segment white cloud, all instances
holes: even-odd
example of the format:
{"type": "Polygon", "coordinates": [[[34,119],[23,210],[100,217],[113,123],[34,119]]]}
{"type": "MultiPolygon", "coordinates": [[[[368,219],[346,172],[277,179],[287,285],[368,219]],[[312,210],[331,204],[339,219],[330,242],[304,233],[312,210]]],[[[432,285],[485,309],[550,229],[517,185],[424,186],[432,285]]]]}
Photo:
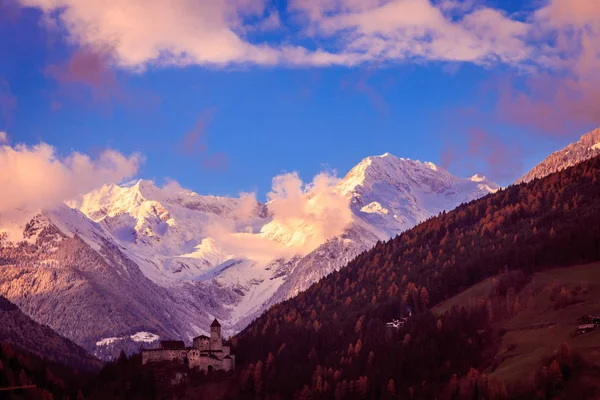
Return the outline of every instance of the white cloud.
{"type": "Polygon", "coordinates": [[[529,27],[501,11],[482,6],[476,7],[466,1],[444,0],[433,3],[429,0],[291,0],[286,11],[289,24],[299,23],[291,30],[297,34],[267,41],[251,41],[244,35],[248,32],[275,29],[283,23],[273,0],[19,0],[22,5],[41,9],[45,15],[67,31],[71,40],[83,46],[109,43],[114,49],[117,61],[125,67],[144,68],[147,64],[178,65],[192,64],[221,66],[233,63],[246,63],[264,65],[288,64],[295,65],[353,65],[377,59],[400,61],[415,58],[430,60],[465,61],[481,64],[497,60],[513,64],[521,63],[533,50],[523,39],[529,27]],[[298,44],[309,34],[315,42],[308,47],[298,44]]]}
{"type": "Polygon", "coordinates": [[[10,171],[0,174],[0,186],[2,193],[0,197],[0,215],[5,216],[19,208],[23,208],[34,211],[55,206],[66,200],[91,190],[108,182],[119,182],[134,175],[137,171],[142,157],[135,154],[128,157],[114,150],[107,150],[103,152],[95,159],[83,154],[75,152],[64,158],[59,158],[54,148],[48,144],[42,143],[31,148],[24,145],[10,146],[0,146],[0,171],[10,171]]]}
{"type": "Polygon", "coordinates": [[[307,251],[312,250],[329,238],[342,233],[343,229],[352,221],[352,214],[349,203],[349,199],[340,194],[337,185],[338,179],[326,173],[322,173],[316,176],[311,184],[304,185],[296,173],[291,173],[278,176],[274,178],[272,191],[268,194],[269,201],[268,206],[274,217],[272,231],[266,230],[267,235],[273,236],[282,235],[290,239],[286,240],[288,244],[300,247],[307,251]]]}
{"type": "MultiPolygon", "coordinates": [[[[207,235],[215,240],[229,253],[263,262],[267,262],[280,257],[288,257],[300,254],[306,254],[315,249],[331,237],[341,234],[352,221],[352,213],[349,203],[349,199],[340,194],[337,185],[338,179],[328,174],[322,173],[316,176],[310,184],[304,184],[295,172],[274,177],[272,190],[268,195],[269,201],[267,205],[273,219],[257,233],[238,232],[233,224],[228,225],[222,220],[216,221],[207,227],[207,235]]],[[[248,218],[258,203],[253,194],[244,193],[241,197],[241,201],[236,214],[240,218],[248,218]]]]}
{"type": "Polygon", "coordinates": [[[2,131],[0,131],[0,145],[8,143],[8,136],[6,132],[2,131]]]}

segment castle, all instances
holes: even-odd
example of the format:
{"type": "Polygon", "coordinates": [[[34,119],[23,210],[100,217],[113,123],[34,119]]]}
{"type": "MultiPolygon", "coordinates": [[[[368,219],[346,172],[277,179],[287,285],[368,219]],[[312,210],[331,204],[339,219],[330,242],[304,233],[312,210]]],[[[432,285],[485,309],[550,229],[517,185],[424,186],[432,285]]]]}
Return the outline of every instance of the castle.
{"type": "Polygon", "coordinates": [[[171,340],[167,341],[161,341],[159,349],[142,350],[142,364],[167,361],[177,363],[187,364],[191,368],[197,368],[204,371],[220,370],[227,371],[235,370],[235,356],[230,353],[230,346],[223,346],[221,336],[221,326],[216,318],[210,326],[210,337],[203,335],[194,338],[192,347],[186,348],[184,342],[171,340]]]}

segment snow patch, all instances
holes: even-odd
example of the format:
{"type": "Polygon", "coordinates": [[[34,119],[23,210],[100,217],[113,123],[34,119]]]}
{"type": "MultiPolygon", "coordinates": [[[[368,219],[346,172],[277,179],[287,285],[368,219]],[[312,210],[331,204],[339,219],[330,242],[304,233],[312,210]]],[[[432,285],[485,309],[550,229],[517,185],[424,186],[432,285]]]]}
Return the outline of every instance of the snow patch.
{"type": "Polygon", "coordinates": [[[592,146],[591,147],[592,150],[600,150],[600,142],[592,146]]]}
{"type": "Polygon", "coordinates": [[[116,337],[112,337],[110,338],[106,338],[96,342],[96,346],[107,346],[121,339],[122,338],[116,337]]]}
{"type": "Polygon", "coordinates": [[[140,342],[151,343],[156,341],[160,338],[158,335],[150,333],[151,332],[138,332],[130,336],[131,339],[136,342],[140,342]]]}
{"type": "Polygon", "coordinates": [[[360,211],[365,213],[384,214],[389,214],[389,210],[383,207],[380,203],[376,202],[372,202],[367,205],[361,208],[360,211]]]}
{"type": "Polygon", "coordinates": [[[430,162],[425,162],[424,164],[432,170],[437,172],[438,168],[434,163],[430,162]]]}

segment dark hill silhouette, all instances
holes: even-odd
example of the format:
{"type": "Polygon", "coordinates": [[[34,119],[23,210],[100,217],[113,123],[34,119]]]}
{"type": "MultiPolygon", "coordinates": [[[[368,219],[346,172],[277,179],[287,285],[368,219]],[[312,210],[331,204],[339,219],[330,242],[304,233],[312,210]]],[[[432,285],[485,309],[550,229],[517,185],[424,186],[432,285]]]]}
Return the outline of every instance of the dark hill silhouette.
{"type": "Polygon", "coordinates": [[[9,343],[15,348],[43,358],[47,361],[59,363],[83,370],[97,370],[102,366],[102,362],[71,341],[59,335],[47,326],[39,324],[20,311],[18,307],[0,295],[0,342],[9,343]]]}

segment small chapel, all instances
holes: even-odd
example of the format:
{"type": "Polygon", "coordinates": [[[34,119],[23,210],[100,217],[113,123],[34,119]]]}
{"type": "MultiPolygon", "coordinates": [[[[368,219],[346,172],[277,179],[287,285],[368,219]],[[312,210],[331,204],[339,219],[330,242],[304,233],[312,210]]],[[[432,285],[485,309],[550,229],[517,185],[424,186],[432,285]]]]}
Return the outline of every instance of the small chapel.
{"type": "Polygon", "coordinates": [[[221,330],[221,325],[215,318],[210,327],[210,337],[203,335],[194,338],[192,347],[185,347],[184,341],[172,340],[161,341],[159,349],[150,349],[142,351],[142,364],[167,361],[169,362],[186,364],[191,368],[197,368],[204,371],[211,371],[215,370],[232,371],[235,367],[235,356],[230,353],[230,347],[222,345],[221,330]]]}

